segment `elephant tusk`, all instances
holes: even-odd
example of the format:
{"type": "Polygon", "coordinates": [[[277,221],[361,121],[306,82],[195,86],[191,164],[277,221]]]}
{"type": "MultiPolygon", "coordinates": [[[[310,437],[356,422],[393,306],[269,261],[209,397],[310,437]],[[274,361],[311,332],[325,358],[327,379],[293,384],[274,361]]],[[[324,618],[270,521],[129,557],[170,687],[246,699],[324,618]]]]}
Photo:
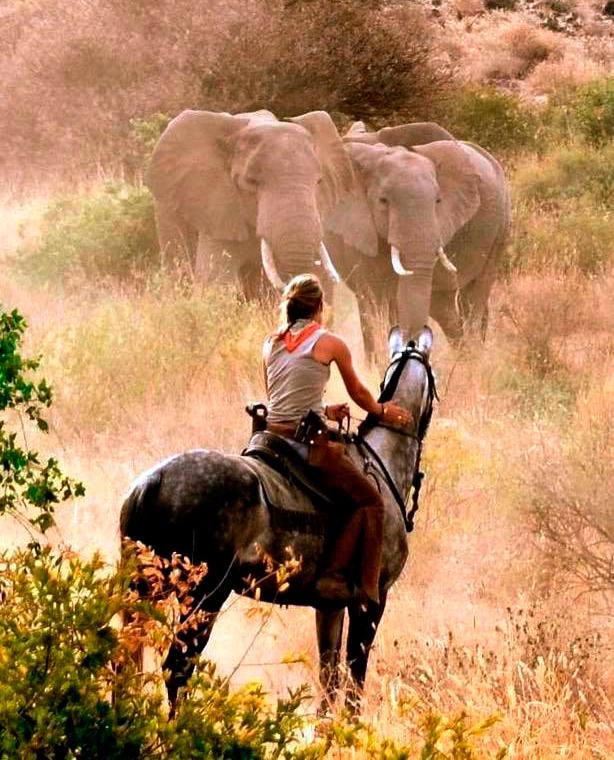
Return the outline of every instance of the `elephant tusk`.
{"type": "Polygon", "coordinates": [[[324,267],[333,283],[338,284],[341,279],[330,258],[329,254],[323,241],[321,241],[320,246],[321,262],[323,267],[324,267]]]}
{"type": "Polygon", "coordinates": [[[442,246],[440,246],[437,252],[438,257],[443,266],[450,272],[457,273],[457,269],[447,256],[442,246]]]}
{"type": "Polygon", "coordinates": [[[279,290],[283,290],[285,286],[278,273],[275,264],[272,252],[269,245],[263,237],[261,240],[261,253],[263,268],[269,280],[273,286],[279,290]]]}
{"type": "Polygon", "coordinates": [[[403,276],[412,275],[413,271],[405,269],[401,263],[400,258],[400,254],[399,250],[395,247],[391,245],[391,255],[392,265],[394,270],[398,275],[403,276]]]}
{"type": "Polygon", "coordinates": [[[457,288],[455,292],[454,302],[454,306],[456,315],[460,318],[462,318],[461,310],[460,305],[460,290],[457,288]]]}

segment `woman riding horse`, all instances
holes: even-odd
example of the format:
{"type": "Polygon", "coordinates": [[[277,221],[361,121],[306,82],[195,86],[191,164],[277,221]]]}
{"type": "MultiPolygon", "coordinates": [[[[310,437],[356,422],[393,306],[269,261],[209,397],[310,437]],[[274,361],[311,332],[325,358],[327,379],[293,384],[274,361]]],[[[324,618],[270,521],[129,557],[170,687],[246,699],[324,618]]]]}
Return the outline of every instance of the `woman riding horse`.
{"type": "Polygon", "coordinates": [[[342,338],[321,326],[323,310],[323,292],[317,277],[304,273],[292,279],[284,290],[281,306],[283,326],[265,340],[263,351],[265,383],[268,400],[267,430],[286,439],[314,469],[314,478],[325,491],[352,508],[322,576],[314,588],[321,598],[345,603],[355,596],[348,577],[349,568],[360,543],[362,543],[361,580],[360,597],[379,603],[380,572],[383,534],[383,501],[374,481],[363,473],[346,454],[343,444],[330,441],[325,419],[342,423],[349,415],[348,403],[323,405],[323,396],[330,374],[330,364],[335,362],[350,398],[365,411],[377,415],[389,425],[406,426],[412,419],[408,411],[393,403],[380,404],[359,378],[354,368],[350,349],[342,338]]]}

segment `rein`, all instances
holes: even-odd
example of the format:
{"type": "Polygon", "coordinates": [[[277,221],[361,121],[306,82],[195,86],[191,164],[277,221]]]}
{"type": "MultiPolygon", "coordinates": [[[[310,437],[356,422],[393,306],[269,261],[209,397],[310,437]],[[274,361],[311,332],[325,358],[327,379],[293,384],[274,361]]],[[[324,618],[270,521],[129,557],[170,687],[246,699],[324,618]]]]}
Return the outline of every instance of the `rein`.
{"type": "Polygon", "coordinates": [[[377,415],[371,414],[359,425],[358,432],[353,438],[358,447],[364,448],[377,463],[401,512],[407,533],[414,529],[414,518],[418,508],[419,493],[424,475],[420,470],[422,446],[432,415],[434,399],[439,400],[433,373],[427,358],[415,348],[415,343],[410,341],[399,357],[394,359],[387,369],[380,387],[379,403],[391,400],[396,390],[402,373],[408,362],[412,359],[419,361],[426,370],[428,398],[426,408],[419,420],[417,434],[400,428],[381,424],[377,415]],[[383,427],[395,433],[415,440],[418,445],[414,474],[410,487],[412,494],[412,507],[408,513],[406,504],[409,493],[403,498],[382,459],[369,443],[365,440],[364,435],[375,427],[383,427]],[[384,380],[393,366],[392,374],[388,382],[384,380]]]}

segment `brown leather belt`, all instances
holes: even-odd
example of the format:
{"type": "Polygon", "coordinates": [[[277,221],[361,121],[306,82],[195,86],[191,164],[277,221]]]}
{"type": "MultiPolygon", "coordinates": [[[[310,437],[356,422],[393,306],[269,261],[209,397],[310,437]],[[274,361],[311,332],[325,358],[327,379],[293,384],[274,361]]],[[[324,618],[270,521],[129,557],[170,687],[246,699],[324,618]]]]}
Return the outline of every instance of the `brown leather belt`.
{"type": "Polygon", "coordinates": [[[267,422],[266,427],[267,431],[277,435],[292,439],[295,439],[298,423],[288,423],[280,422],[282,423],[267,422]]]}

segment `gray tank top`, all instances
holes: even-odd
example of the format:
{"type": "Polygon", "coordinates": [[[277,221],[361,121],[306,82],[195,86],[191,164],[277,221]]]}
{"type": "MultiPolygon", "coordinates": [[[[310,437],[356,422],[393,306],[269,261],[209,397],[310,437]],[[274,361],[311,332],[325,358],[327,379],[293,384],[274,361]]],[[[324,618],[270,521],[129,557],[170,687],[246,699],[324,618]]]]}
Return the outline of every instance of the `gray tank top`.
{"type": "MultiPolygon", "coordinates": [[[[323,416],[323,394],[330,375],[330,367],[321,363],[312,356],[313,348],[320,337],[327,332],[325,328],[319,328],[290,353],[286,347],[284,341],[267,339],[264,346],[269,352],[265,360],[269,395],[267,419],[272,422],[298,422],[310,409],[323,416]]],[[[302,319],[295,327],[303,328],[310,323],[302,319]]]]}

